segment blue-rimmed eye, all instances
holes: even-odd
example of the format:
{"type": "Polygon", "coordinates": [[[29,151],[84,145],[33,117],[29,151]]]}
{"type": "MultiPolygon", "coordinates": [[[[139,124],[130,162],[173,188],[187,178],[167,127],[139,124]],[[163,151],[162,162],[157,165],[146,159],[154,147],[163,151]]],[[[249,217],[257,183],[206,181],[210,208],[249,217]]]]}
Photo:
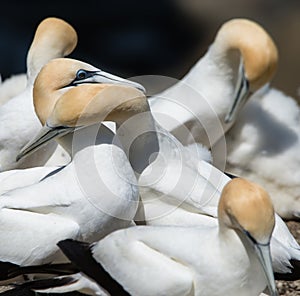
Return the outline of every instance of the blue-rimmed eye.
{"type": "Polygon", "coordinates": [[[82,80],[87,78],[88,76],[88,75],[87,71],[81,69],[77,71],[76,75],[76,79],[78,80],[82,80]]]}

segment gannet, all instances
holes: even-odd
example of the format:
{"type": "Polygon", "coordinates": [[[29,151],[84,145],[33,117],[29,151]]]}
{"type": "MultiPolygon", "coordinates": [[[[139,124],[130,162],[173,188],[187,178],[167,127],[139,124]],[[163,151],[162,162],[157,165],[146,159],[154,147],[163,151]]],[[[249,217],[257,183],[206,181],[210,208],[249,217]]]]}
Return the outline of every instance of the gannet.
{"type": "Polygon", "coordinates": [[[252,93],[271,80],[276,70],[278,53],[276,46],[270,36],[259,24],[247,19],[233,19],[224,23],[219,29],[213,42],[205,54],[180,81],[161,93],[152,97],[149,101],[153,115],[160,124],[178,138],[184,145],[199,142],[210,148],[232,125],[238,112],[252,93]]]}
{"type": "MultiPolygon", "coordinates": [[[[146,103],[139,108],[130,111],[133,117],[122,119],[119,112],[119,130],[118,135],[133,167],[139,167],[139,186],[145,212],[143,216],[148,224],[187,225],[201,225],[207,223],[215,224],[217,220],[217,206],[222,189],[231,179],[201,158],[197,147],[185,147],[169,133],[158,126],[152,124],[150,108],[146,103]],[[158,134],[159,149],[161,154],[151,160],[151,154],[157,152],[155,136],[144,138],[140,145],[142,149],[130,149],[130,144],[135,143],[129,139],[136,136],[136,129],[142,133],[146,130],[151,130],[158,134]],[[164,133],[165,137],[159,135],[164,133]]],[[[91,106],[93,113],[86,112],[78,121],[82,106],[88,106],[85,100],[78,101],[78,97],[67,96],[65,101],[57,98],[51,93],[72,92],[77,92],[78,84],[82,84],[82,90],[88,91],[91,83],[96,87],[104,87],[96,82],[104,82],[101,76],[97,75],[100,70],[90,65],[70,59],[55,59],[44,67],[39,76],[42,79],[35,82],[34,96],[37,113],[44,126],[39,135],[28,144],[21,152],[20,157],[32,152],[51,139],[61,136],[59,140],[70,154],[78,149],[76,146],[81,143],[73,137],[73,131],[78,128],[77,132],[85,134],[84,127],[94,125],[101,116],[108,120],[111,110],[106,110],[105,114],[97,114],[98,107],[91,106]],[[49,76],[55,79],[46,84],[40,82],[46,80],[49,76]],[[43,110],[53,110],[50,115],[43,110]],[[66,108],[71,112],[60,112],[66,108]]],[[[274,270],[278,273],[289,273],[291,268],[290,260],[300,260],[299,246],[280,217],[276,216],[275,228],[271,242],[271,250],[274,270]]],[[[97,137],[95,133],[85,137],[85,141],[90,141],[94,142],[97,137]]],[[[121,105],[120,110],[127,110],[126,105],[121,105]]]]}
{"type": "Polygon", "coordinates": [[[225,135],[227,146],[227,156],[226,171],[227,171],[254,181],[265,187],[269,192],[274,204],[275,210],[282,218],[289,219],[300,219],[300,158],[299,154],[300,144],[300,109],[297,101],[269,85],[263,88],[251,98],[240,112],[234,125],[225,135]]]}
{"type": "Polygon", "coordinates": [[[239,295],[249,296],[258,295],[267,287],[271,296],[277,295],[270,257],[270,240],[275,221],[273,205],[267,193],[259,186],[243,179],[233,179],[223,189],[218,208],[218,225],[214,226],[185,227],[175,226],[138,226],[116,231],[107,236],[98,242],[92,244],[82,243],[71,240],[64,240],[58,244],[68,258],[84,273],[98,282],[101,287],[106,281],[105,289],[113,295],[123,295],[125,289],[127,295],[239,295]],[[110,282],[119,282],[118,290],[110,292],[110,282]]]}
{"type": "Polygon", "coordinates": [[[4,104],[0,106],[0,119],[1,123],[0,132],[0,172],[3,171],[18,168],[26,168],[36,166],[44,165],[47,160],[55,150],[56,143],[50,143],[38,152],[17,162],[16,157],[22,148],[40,129],[41,125],[34,111],[32,99],[32,90],[34,81],[41,67],[51,59],[68,55],[74,50],[77,42],[77,35],[73,27],[61,19],[55,18],[45,18],[39,25],[35,33],[35,35],[27,56],[27,86],[25,90],[16,96],[10,99],[4,104]]]}
{"type": "MultiPolygon", "coordinates": [[[[1,195],[0,202],[0,219],[1,223],[0,236],[2,243],[0,249],[0,261],[21,265],[42,264],[48,263],[59,259],[59,250],[56,246],[57,242],[63,238],[74,238],[92,242],[106,235],[114,230],[131,225],[137,209],[139,197],[135,175],[123,150],[114,133],[104,126],[97,126],[97,143],[84,140],[89,132],[94,132],[95,124],[88,128],[79,130],[75,137],[79,142],[72,154],[72,162],[61,170],[45,177],[38,183],[8,191],[1,195]],[[26,248],[22,245],[26,240],[26,248]]],[[[124,120],[135,112],[139,112],[149,106],[139,84],[111,75],[87,64],[67,59],[55,59],[42,68],[35,81],[33,95],[36,109],[45,111],[37,114],[41,120],[45,120],[44,128],[55,130],[55,123],[58,131],[68,126],[69,131],[74,131],[77,123],[83,123],[87,125],[109,119],[117,121],[124,120]],[[54,109],[45,108],[39,109],[39,103],[48,105],[55,104],[54,109]],[[47,86],[49,91],[44,92],[47,86]],[[59,71],[63,69],[69,71],[59,71]]]]}

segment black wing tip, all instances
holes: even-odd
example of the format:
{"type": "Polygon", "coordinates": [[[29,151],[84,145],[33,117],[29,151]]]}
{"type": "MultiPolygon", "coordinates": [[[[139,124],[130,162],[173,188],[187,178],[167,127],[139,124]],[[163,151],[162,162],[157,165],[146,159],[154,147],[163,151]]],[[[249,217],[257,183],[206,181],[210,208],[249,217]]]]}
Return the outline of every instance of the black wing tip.
{"type": "Polygon", "coordinates": [[[57,243],[58,246],[61,247],[69,247],[77,245],[86,246],[84,247],[89,247],[90,245],[89,243],[75,240],[73,239],[64,239],[66,240],[62,240],[57,243]]]}
{"type": "Polygon", "coordinates": [[[35,280],[24,282],[26,283],[21,284],[22,287],[25,288],[32,290],[41,290],[69,285],[77,281],[78,280],[71,276],[65,276],[63,277],[58,277],[42,279],[35,280]]]}
{"type": "Polygon", "coordinates": [[[0,293],[0,295],[7,296],[35,296],[36,294],[35,292],[30,289],[25,287],[15,286],[14,287],[14,288],[6,290],[6,291],[0,293]]]}
{"type": "Polygon", "coordinates": [[[67,277],[55,278],[51,278],[35,280],[25,282],[21,284],[12,284],[13,288],[3,292],[0,295],[11,296],[35,296],[36,294],[35,290],[43,290],[51,288],[61,287],[62,286],[69,285],[77,281],[78,280],[70,276],[67,277]]]}
{"type": "Polygon", "coordinates": [[[18,274],[15,274],[18,270],[20,266],[19,265],[8,262],[0,261],[0,281],[7,280],[12,278],[18,276],[18,274]]]}
{"type": "MultiPolygon", "coordinates": [[[[51,278],[47,279],[37,280],[26,282],[22,284],[13,284],[11,285],[13,288],[0,293],[0,295],[9,296],[35,296],[38,294],[34,291],[36,290],[40,290],[59,287],[69,285],[77,281],[78,280],[72,277],[65,277],[61,278],[51,278]]],[[[72,291],[74,292],[58,293],[47,293],[47,295],[60,295],[81,296],[87,295],[81,293],[77,291],[72,291]]],[[[45,294],[40,294],[43,295],[45,294]]]]}
{"type": "Polygon", "coordinates": [[[97,262],[92,253],[91,248],[93,244],[83,242],[75,241],[71,239],[66,239],[68,240],[60,241],[58,244],[59,247],[71,262],[80,270],[86,275],[98,283],[102,287],[112,295],[127,296],[131,295],[104,269],[101,263],[97,262]]]}
{"type": "Polygon", "coordinates": [[[71,239],[67,239],[58,242],[57,245],[63,252],[71,261],[77,256],[82,254],[83,253],[90,252],[91,245],[88,243],[71,239]]]}
{"type": "Polygon", "coordinates": [[[11,279],[21,275],[36,274],[52,274],[56,276],[68,275],[78,273],[79,269],[75,267],[73,263],[55,264],[34,265],[30,266],[21,266],[8,262],[1,262],[0,260],[0,281],[3,281],[11,279]]]}
{"type": "Polygon", "coordinates": [[[292,265],[292,269],[290,273],[274,273],[275,280],[293,281],[299,280],[300,278],[300,261],[292,259],[291,261],[290,259],[290,264],[292,265]]]}

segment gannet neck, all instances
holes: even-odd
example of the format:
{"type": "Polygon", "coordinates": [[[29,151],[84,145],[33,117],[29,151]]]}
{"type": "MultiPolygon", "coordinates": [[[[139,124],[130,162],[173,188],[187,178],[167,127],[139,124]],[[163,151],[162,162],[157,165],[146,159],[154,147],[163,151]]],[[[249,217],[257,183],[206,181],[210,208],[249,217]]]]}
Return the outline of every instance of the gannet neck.
{"type": "Polygon", "coordinates": [[[117,128],[116,133],[122,145],[123,149],[126,154],[137,177],[137,179],[147,166],[155,159],[157,154],[159,151],[159,143],[156,126],[156,123],[152,115],[147,99],[145,98],[136,103],[131,102],[128,106],[129,101],[121,105],[113,111],[112,116],[113,114],[115,119],[117,128]]]}
{"type": "Polygon", "coordinates": [[[132,96],[132,98],[129,98],[120,104],[118,105],[107,115],[106,120],[116,122],[117,129],[118,129],[123,125],[131,118],[139,114],[143,113],[147,115],[147,120],[145,120],[146,122],[151,121],[153,121],[153,116],[152,118],[150,107],[148,103],[147,98],[143,96],[136,97],[132,96]]]}
{"type": "Polygon", "coordinates": [[[230,181],[223,189],[219,203],[218,213],[220,229],[225,227],[244,232],[258,242],[262,244],[266,244],[270,242],[271,236],[275,223],[274,209],[270,198],[267,192],[257,184],[248,181],[240,178],[237,178],[230,181]]]}
{"type": "Polygon", "coordinates": [[[27,57],[27,67],[28,83],[32,85],[36,77],[42,66],[52,59],[62,57],[68,55],[73,51],[77,44],[77,36],[76,32],[73,27],[66,22],[58,18],[50,17],[52,18],[47,18],[40,23],[37,29],[31,46],[30,47],[27,57]]]}
{"type": "Polygon", "coordinates": [[[211,51],[212,55],[218,62],[222,61],[224,63],[228,62],[229,58],[235,50],[236,51],[240,52],[245,70],[245,74],[250,84],[250,90],[255,91],[271,80],[277,68],[278,54],[276,46],[270,36],[261,26],[254,22],[246,19],[234,19],[225,23],[218,32],[213,45],[212,44],[211,51]]]}
{"type": "MultiPolygon", "coordinates": [[[[139,90],[130,87],[104,84],[94,85],[82,85],[71,89],[62,96],[57,102],[50,117],[46,121],[52,126],[56,126],[89,127],[104,121],[115,121],[117,128],[117,138],[120,142],[136,174],[140,174],[149,164],[151,156],[158,152],[159,148],[154,119],[153,119],[147,99],[139,90]]],[[[71,135],[66,135],[59,140],[62,145],[67,151],[71,152],[71,147],[67,147],[73,142],[71,135]]],[[[97,143],[97,137],[93,140],[97,143]]],[[[99,134],[100,138],[103,135],[99,134]]]]}

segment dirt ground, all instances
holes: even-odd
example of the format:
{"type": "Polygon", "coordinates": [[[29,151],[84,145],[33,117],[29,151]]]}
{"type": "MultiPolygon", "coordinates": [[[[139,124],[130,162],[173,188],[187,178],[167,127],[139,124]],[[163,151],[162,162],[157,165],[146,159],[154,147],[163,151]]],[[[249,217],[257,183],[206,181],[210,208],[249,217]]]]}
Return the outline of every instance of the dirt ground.
{"type": "MultiPolygon", "coordinates": [[[[300,296],[300,280],[296,281],[290,281],[292,282],[284,281],[277,281],[277,285],[278,291],[280,295],[289,296],[300,296]]],[[[300,222],[295,222],[289,221],[291,222],[287,222],[288,228],[289,228],[291,232],[297,240],[300,245],[300,222]]]]}

